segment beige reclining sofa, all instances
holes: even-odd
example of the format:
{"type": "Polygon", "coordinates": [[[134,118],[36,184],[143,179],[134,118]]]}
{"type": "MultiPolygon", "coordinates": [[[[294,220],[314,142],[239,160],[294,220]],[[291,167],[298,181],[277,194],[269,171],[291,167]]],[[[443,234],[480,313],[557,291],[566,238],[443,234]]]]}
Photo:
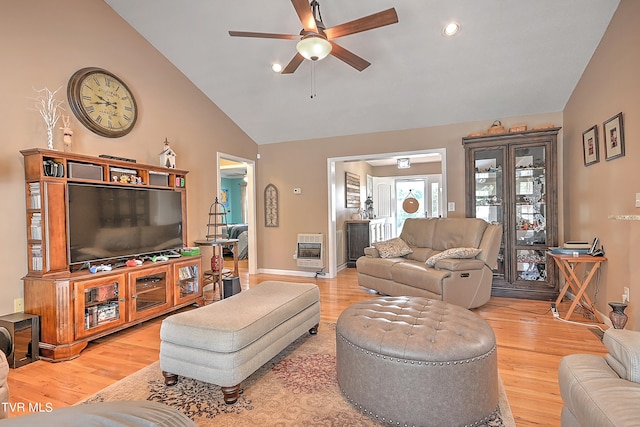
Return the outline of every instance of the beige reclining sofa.
{"type": "Polygon", "coordinates": [[[356,263],[359,285],[387,295],[396,296],[420,296],[440,300],[467,308],[479,307],[490,299],[493,274],[492,270],[496,267],[502,236],[502,226],[488,223],[482,219],[470,218],[435,218],[431,219],[423,218],[415,219],[406,219],[400,237],[388,241],[374,243],[372,247],[365,248],[365,256],[360,257],[356,263]]]}

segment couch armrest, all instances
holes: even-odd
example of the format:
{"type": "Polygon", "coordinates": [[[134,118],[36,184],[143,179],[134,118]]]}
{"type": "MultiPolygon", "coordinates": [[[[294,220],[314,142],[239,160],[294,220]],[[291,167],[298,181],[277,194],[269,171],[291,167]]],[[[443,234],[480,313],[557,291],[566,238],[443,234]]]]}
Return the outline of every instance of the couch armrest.
{"type": "Polygon", "coordinates": [[[374,247],[366,247],[365,246],[364,251],[365,256],[367,256],[375,258],[380,258],[380,255],[378,250],[374,247]]]}
{"type": "Polygon", "coordinates": [[[621,378],[640,384],[640,332],[636,331],[620,329],[609,329],[604,332],[603,343],[609,351],[605,358],[607,362],[616,372],[621,378]]]}
{"type": "Polygon", "coordinates": [[[434,268],[441,270],[457,271],[472,270],[480,270],[486,265],[482,260],[474,259],[458,259],[448,258],[436,261],[434,268]]]}

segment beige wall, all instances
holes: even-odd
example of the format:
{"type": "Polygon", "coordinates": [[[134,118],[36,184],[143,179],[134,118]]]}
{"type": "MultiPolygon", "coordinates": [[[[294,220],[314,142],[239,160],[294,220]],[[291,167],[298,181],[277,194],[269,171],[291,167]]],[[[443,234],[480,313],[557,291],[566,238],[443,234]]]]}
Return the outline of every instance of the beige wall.
{"type": "Polygon", "coordinates": [[[635,207],[635,194],[640,191],[639,142],[640,136],[640,81],[637,74],[640,69],[640,27],[637,22],[640,15],[640,2],[632,0],[622,0],[602,40],[574,92],[570,98],[564,112],[565,198],[565,238],[590,240],[597,235],[604,246],[608,260],[603,266],[602,273],[596,279],[596,286],[590,286],[589,293],[593,297],[597,291],[597,309],[607,314],[610,310],[606,303],[610,301],[621,301],[622,287],[630,287],[631,300],[627,312],[630,318],[627,329],[640,330],[640,221],[624,221],[608,219],[610,215],[640,215],[640,209],[635,207]],[[623,112],[626,156],[609,161],[605,160],[602,123],[619,112],[623,112]],[[582,133],[594,125],[598,124],[600,156],[600,162],[585,168],[583,160],[582,133]]]}
{"type": "MultiPolygon", "coordinates": [[[[461,138],[471,133],[486,130],[492,123],[483,121],[409,130],[280,143],[258,146],[261,156],[257,186],[259,195],[270,181],[280,188],[280,227],[266,229],[258,227],[258,267],[279,270],[297,270],[296,264],[291,255],[294,248],[297,232],[318,232],[327,234],[329,225],[327,158],[364,157],[370,154],[391,153],[446,148],[446,181],[448,202],[455,202],[456,212],[448,212],[448,217],[465,217],[464,153],[461,138]],[[293,187],[302,187],[302,195],[293,195],[293,187]]],[[[500,118],[505,127],[525,123],[532,127],[550,124],[562,126],[562,113],[548,113],[522,117],[500,118]]],[[[336,171],[336,204],[342,203],[344,188],[340,186],[340,174],[336,171]]],[[[258,199],[258,212],[262,212],[264,201],[258,199]]],[[[563,140],[561,131],[559,141],[563,140]]]]}
{"type": "MultiPolygon", "coordinates": [[[[265,269],[297,270],[292,255],[297,232],[326,232],[329,224],[327,159],[445,147],[447,156],[445,168],[448,201],[456,203],[456,210],[448,216],[464,217],[464,154],[460,137],[488,128],[490,122],[473,122],[410,130],[273,144],[259,147],[164,58],[101,0],[31,0],[6,2],[0,15],[0,54],[2,65],[0,120],[4,140],[0,149],[0,192],[5,203],[0,229],[4,244],[0,246],[0,270],[2,274],[0,314],[13,312],[13,299],[23,296],[21,278],[26,272],[25,192],[21,148],[46,147],[46,131],[43,120],[33,108],[34,88],[60,89],[62,99],[69,76],[80,67],[102,66],[127,81],[138,101],[140,115],[135,130],[121,139],[102,138],[86,130],[72,116],[74,151],[89,155],[108,154],[134,158],[140,162],[155,164],[165,136],[178,154],[178,167],[188,169],[189,237],[191,241],[205,234],[208,208],[215,194],[215,151],[251,159],[259,152],[262,160],[257,161],[258,267],[265,269]],[[270,182],[280,189],[280,228],[263,227],[263,189],[270,182]],[[293,187],[302,187],[302,195],[293,195],[293,187]],[[109,28],[108,36],[97,28],[109,28]]],[[[623,0],[608,30],[564,112],[554,112],[522,117],[500,118],[506,127],[524,122],[531,127],[548,123],[564,127],[559,138],[563,187],[560,216],[565,220],[566,239],[589,239],[598,234],[604,244],[609,259],[600,278],[597,301],[599,310],[607,313],[606,301],[619,300],[622,286],[631,286],[632,302],[640,295],[637,282],[640,222],[608,220],[609,214],[640,213],[634,206],[638,175],[636,142],[640,129],[637,118],[640,112],[639,84],[634,74],[640,67],[639,49],[640,31],[634,19],[640,15],[640,2],[623,0]],[[581,133],[597,122],[602,133],[602,122],[622,110],[625,118],[626,156],[609,162],[604,161],[589,167],[583,167],[581,133]]],[[[637,312],[632,304],[629,308],[632,329],[640,328],[637,312]]],[[[56,148],[61,148],[61,133],[56,134],[56,148]]]]}
{"type": "MultiPolygon", "coordinates": [[[[187,178],[188,188],[188,240],[204,237],[209,206],[216,194],[216,150],[244,158],[255,159],[258,146],[232,122],[171,64],[101,0],[30,0],[26,1],[4,1],[0,15],[0,62],[1,66],[0,91],[0,128],[3,134],[0,149],[0,193],[3,205],[0,232],[3,242],[0,246],[0,314],[13,312],[13,299],[24,296],[21,279],[27,271],[24,175],[21,149],[47,146],[46,129],[43,120],[34,108],[35,88],[59,89],[58,98],[65,100],[66,113],[72,116],[73,151],[89,155],[108,154],[132,158],[142,163],[156,164],[166,136],[177,153],[177,167],[191,171],[187,178]],[[73,117],[66,101],[66,85],[73,72],[85,66],[102,67],[121,77],[128,85],[136,98],[140,112],[136,126],[130,134],[118,139],[102,138],[88,131],[73,117]]],[[[55,132],[55,149],[62,149],[62,133],[55,132]]]]}

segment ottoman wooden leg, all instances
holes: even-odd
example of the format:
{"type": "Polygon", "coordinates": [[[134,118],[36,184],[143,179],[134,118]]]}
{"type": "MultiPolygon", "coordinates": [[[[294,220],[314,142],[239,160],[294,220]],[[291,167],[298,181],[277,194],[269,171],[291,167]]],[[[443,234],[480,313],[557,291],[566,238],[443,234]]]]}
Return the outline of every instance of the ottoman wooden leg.
{"type": "Polygon", "coordinates": [[[173,386],[177,384],[178,382],[178,375],[174,374],[165,371],[161,371],[164,377],[164,382],[166,386],[173,386]]]}
{"type": "Polygon", "coordinates": [[[236,403],[239,394],[240,384],[236,384],[238,385],[227,387],[221,387],[221,390],[223,394],[225,403],[229,405],[236,403]]]}
{"type": "Polygon", "coordinates": [[[309,328],[309,333],[312,335],[316,335],[318,333],[318,329],[319,325],[317,323],[315,326],[310,329],[309,328]]]}

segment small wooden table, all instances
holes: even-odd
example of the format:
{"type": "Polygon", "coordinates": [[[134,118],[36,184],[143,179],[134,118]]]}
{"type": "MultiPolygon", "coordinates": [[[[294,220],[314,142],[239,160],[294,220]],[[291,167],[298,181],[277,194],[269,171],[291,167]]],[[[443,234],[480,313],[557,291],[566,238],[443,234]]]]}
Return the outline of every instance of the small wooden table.
{"type": "Polygon", "coordinates": [[[584,303],[593,313],[597,320],[601,323],[603,322],[588,294],[585,292],[590,282],[602,263],[608,259],[603,256],[593,256],[585,254],[580,254],[577,256],[566,254],[555,254],[548,251],[548,255],[553,258],[555,262],[565,279],[565,284],[556,301],[556,307],[558,307],[566,293],[570,288],[576,296],[564,318],[569,319],[579,302],[584,303]],[[576,269],[580,264],[594,264],[586,277],[582,283],[575,273],[576,269]]]}
{"type": "Polygon", "coordinates": [[[223,293],[222,288],[222,283],[223,277],[232,276],[239,276],[238,259],[238,245],[239,239],[218,239],[216,240],[195,240],[194,243],[198,246],[211,246],[213,250],[212,259],[217,255],[216,250],[220,251],[219,255],[222,256],[223,248],[225,246],[232,246],[234,265],[233,271],[224,267],[220,271],[206,270],[203,273],[203,286],[213,283],[214,293],[216,285],[218,285],[221,298],[223,293]]]}

